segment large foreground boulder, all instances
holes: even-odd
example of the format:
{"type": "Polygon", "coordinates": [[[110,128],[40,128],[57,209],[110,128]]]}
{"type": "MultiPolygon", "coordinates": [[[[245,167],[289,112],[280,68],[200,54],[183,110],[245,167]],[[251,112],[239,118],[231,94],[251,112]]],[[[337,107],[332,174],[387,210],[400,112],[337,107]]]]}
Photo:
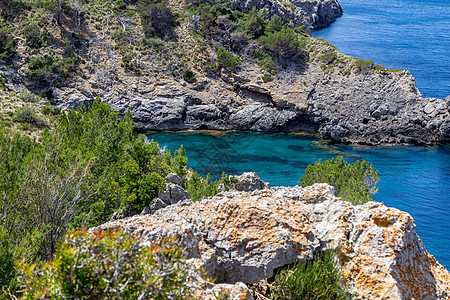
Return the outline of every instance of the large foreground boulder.
{"type": "Polygon", "coordinates": [[[315,253],[329,247],[336,249],[339,261],[350,292],[356,299],[448,299],[450,295],[450,273],[429,254],[414,229],[414,221],[409,214],[376,202],[355,206],[334,196],[334,189],[326,184],[317,184],[308,188],[292,187],[277,187],[249,192],[239,191],[224,192],[199,202],[183,201],[159,210],[152,215],[137,216],[104,224],[96,229],[119,228],[139,235],[144,244],[161,237],[170,235],[180,237],[180,242],[186,247],[185,254],[195,266],[202,267],[219,283],[254,283],[273,276],[275,269],[292,263],[302,258],[312,258],[315,253]]]}

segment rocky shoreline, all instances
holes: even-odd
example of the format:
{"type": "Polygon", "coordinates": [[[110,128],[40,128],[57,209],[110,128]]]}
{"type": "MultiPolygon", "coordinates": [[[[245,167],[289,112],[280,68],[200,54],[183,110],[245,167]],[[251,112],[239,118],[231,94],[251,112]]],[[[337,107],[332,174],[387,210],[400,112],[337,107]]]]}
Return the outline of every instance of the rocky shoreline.
{"type": "MultiPolygon", "coordinates": [[[[133,98],[123,101],[111,103],[114,108],[123,111],[129,107],[138,131],[216,130],[230,130],[264,132],[296,132],[318,134],[325,139],[338,142],[374,145],[387,144],[421,144],[448,143],[450,139],[450,102],[431,98],[423,99],[415,86],[413,77],[406,71],[389,74],[359,74],[348,77],[338,76],[323,80],[320,76],[320,70],[315,70],[319,73],[306,74],[311,80],[307,86],[302,84],[303,75],[289,85],[270,84],[258,83],[250,78],[233,74],[227,80],[232,82],[228,89],[205,88],[208,92],[194,90],[177,82],[161,80],[156,81],[151,98],[133,98]],[[169,89],[171,96],[166,95],[169,89]]],[[[205,85],[212,83],[205,79],[205,85]]]]}
{"type": "Polygon", "coordinates": [[[360,72],[348,71],[357,59],[346,56],[325,42],[318,42],[312,38],[309,62],[299,67],[283,70],[266,83],[263,79],[264,74],[257,64],[248,62],[233,70],[222,69],[219,74],[200,78],[194,83],[189,83],[159,74],[153,77],[122,77],[112,86],[105,89],[92,89],[92,83],[80,82],[76,88],[63,88],[54,90],[55,100],[63,110],[75,107],[83,103],[90,104],[96,94],[111,104],[112,108],[124,114],[128,109],[132,114],[136,129],[141,132],[155,131],[205,130],[301,133],[319,134],[322,138],[336,142],[373,145],[390,144],[429,144],[450,142],[450,101],[433,98],[422,98],[413,77],[408,71],[371,68],[360,72]],[[326,53],[333,53],[345,63],[327,65],[319,60],[326,53]]]}

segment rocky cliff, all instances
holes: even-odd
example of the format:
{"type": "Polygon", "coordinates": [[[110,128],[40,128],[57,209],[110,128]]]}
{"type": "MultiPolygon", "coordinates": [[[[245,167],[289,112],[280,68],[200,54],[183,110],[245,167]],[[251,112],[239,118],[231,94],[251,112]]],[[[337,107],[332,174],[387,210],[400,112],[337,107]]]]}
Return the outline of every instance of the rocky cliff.
{"type": "Polygon", "coordinates": [[[237,130],[267,132],[296,132],[317,133],[326,139],[345,143],[382,144],[414,143],[427,144],[450,141],[450,102],[441,99],[423,98],[417,88],[413,76],[406,70],[387,70],[370,62],[346,56],[325,41],[307,37],[307,60],[301,58],[272,77],[270,81],[265,81],[266,72],[255,62],[247,61],[234,70],[223,69],[216,75],[202,76],[198,74],[198,82],[190,83],[160,74],[153,77],[122,77],[110,87],[103,89],[98,88],[56,89],[55,93],[61,107],[68,108],[90,100],[95,93],[110,102],[115,109],[124,112],[130,108],[137,129],[144,132],[151,130],[237,130]],[[334,58],[331,62],[323,58],[328,56],[334,58]],[[360,62],[368,64],[361,69],[360,62]]]}
{"type": "Polygon", "coordinates": [[[220,193],[214,197],[197,202],[185,201],[159,210],[152,215],[141,215],[104,224],[95,230],[119,227],[140,236],[141,241],[145,243],[167,235],[178,236],[185,247],[185,253],[193,265],[204,267],[210,276],[217,279],[217,283],[239,284],[233,288],[239,291],[239,297],[250,297],[238,282],[253,283],[272,276],[275,269],[292,263],[302,258],[312,258],[314,254],[328,247],[336,249],[339,262],[351,295],[356,299],[448,299],[450,295],[450,273],[429,254],[414,229],[414,221],[409,214],[373,201],[357,207],[334,196],[334,189],[326,184],[316,184],[308,188],[292,187],[277,187],[251,191],[233,191],[220,193]]]}
{"type": "MultiPolygon", "coordinates": [[[[90,103],[98,96],[122,113],[130,110],[138,130],[186,130],[190,129],[231,130],[270,132],[303,132],[319,134],[326,139],[347,143],[381,144],[386,143],[416,143],[427,144],[450,141],[450,102],[439,99],[422,98],[410,73],[403,70],[388,70],[369,61],[346,56],[324,40],[311,38],[299,25],[303,25],[308,30],[327,25],[343,12],[336,0],[308,0],[282,1],[272,0],[234,1],[223,3],[218,0],[205,3],[180,0],[160,0],[161,9],[141,8],[141,1],[125,1],[120,7],[115,4],[101,5],[95,1],[68,7],[56,15],[53,10],[39,9],[41,29],[33,29],[42,40],[38,44],[12,22],[13,16],[2,17],[11,25],[12,33],[23,36],[16,38],[16,56],[7,64],[0,64],[0,72],[7,90],[18,92],[29,90],[44,95],[63,110],[90,103]],[[220,47],[226,52],[219,53],[220,47]]],[[[16,18],[24,18],[24,12],[16,18]]]]}

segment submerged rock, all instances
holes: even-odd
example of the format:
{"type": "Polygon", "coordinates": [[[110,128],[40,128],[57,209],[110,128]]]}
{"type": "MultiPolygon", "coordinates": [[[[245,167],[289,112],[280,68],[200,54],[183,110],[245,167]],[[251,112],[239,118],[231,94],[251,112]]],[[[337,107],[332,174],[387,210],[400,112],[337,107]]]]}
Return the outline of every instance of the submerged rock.
{"type": "Polygon", "coordinates": [[[139,233],[143,243],[148,243],[162,236],[172,235],[180,237],[180,243],[185,246],[185,254],[195,266],[202,267],[219,283],[234,284],[238,282],[253,283],[272,276],[275,269],[292,263],[302,258],[312,258],[317,252],[329,247],[336,249],[340,265],[351,294],[358,299],[449,299],[450,273],[429,254],[414,229],[414,221],[409,214],[376,202],[369,202],[359,207],[334,196],[334,190],[328,184],[316,184],[310,187],[277,187],[249,192],[239,191],[223,192],[214,197],[197,202],[185,201],[159,210],[153,215],[137,216],[104,224],[96,229],[103,229],[119,227],[130,232],[139,233]]]}

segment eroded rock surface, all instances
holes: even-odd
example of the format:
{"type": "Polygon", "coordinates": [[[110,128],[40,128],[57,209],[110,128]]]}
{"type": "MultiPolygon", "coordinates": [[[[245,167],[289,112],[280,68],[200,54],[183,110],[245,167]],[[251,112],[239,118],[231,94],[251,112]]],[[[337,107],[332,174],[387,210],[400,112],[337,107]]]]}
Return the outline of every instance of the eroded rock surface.
{"type": "Polygon", "coordinates": [[[184,201],[157,211],[154,215],[137,216],[104,224],[100,228],[120,227],[128,231],[141,234],[142,243],[149,242],[162,236],[172,235],[179,236],[193,265],[204,267],[210,276],[216,278],[218,283],[253,283],[272,276],[275,269],[284,266],[304,257],[312,258],[315,253],[327,247],[335,248],[351,294],[358,299],[448,299],[450,295],[450,273],[429,254],[414,229],[415,223],[409,214],[374,202],[359,206],[355,206],[334,196],[334,189],[326,184],[317,184],[311,187],[277,187],[249,192],[237,191],[225,192],[199,202],[184,201]]]}
{"type": "Polygon", "coordinates": [[[250,192],[256,190],[260,190],[264,189],[269,188],[269,184],[260,179],[258,175],[254,172],[246,172],[241,175],[235,177],[236,182],[233,186],[233,188],[239,191],[245,191],[250,192]]]}
{"type": "MultiPolygon", "coordinates": [[[[270,82],[261,82],[262,73],[257,66],[247,65],[233,73],[223,70],[219,79],[202,78],[206,83],[202,90],[197,90],[195,84],[186,84],[169,77],[162,76],[154,81],[140,80],[132,84],[125,77],[120,85],[135,86],[136,90],[110,89],[96,91],[116,110],[124,114],[129,109],[133,117],[136,129],[142,132],[157,130],[185,130],[192,129],[253,131],[258,132],[294,132],[317,133],[326,139],[347,143],[358,143],[374,145],[385,144],[431,144],[439,142],[446,143],[450,142],[450,102],[441,99],[429,98],[422,98],[410,73],[406,71],[356,74],[344,75],[339,73],[325,74],[317,64],[311,62],[308,68],[300,72],[282,71],[270,82]]],[[[92,103],[92,99],[77,90],[56,90],[59,106],[65,109],[92,103]]]]}
{"type": "Polygon", "coordinates": [[[158,210],[167,206],[172,205],[184,200],[189,199],[189,194],[182,186],[182,179],[177,175],[173,173],[169,173],[165,178],[166,184],[166,189],[159,192],[157,197],[150,202],[149,205],[144,207],[142,214],[147,214],[152,213],[158,210]]]}

